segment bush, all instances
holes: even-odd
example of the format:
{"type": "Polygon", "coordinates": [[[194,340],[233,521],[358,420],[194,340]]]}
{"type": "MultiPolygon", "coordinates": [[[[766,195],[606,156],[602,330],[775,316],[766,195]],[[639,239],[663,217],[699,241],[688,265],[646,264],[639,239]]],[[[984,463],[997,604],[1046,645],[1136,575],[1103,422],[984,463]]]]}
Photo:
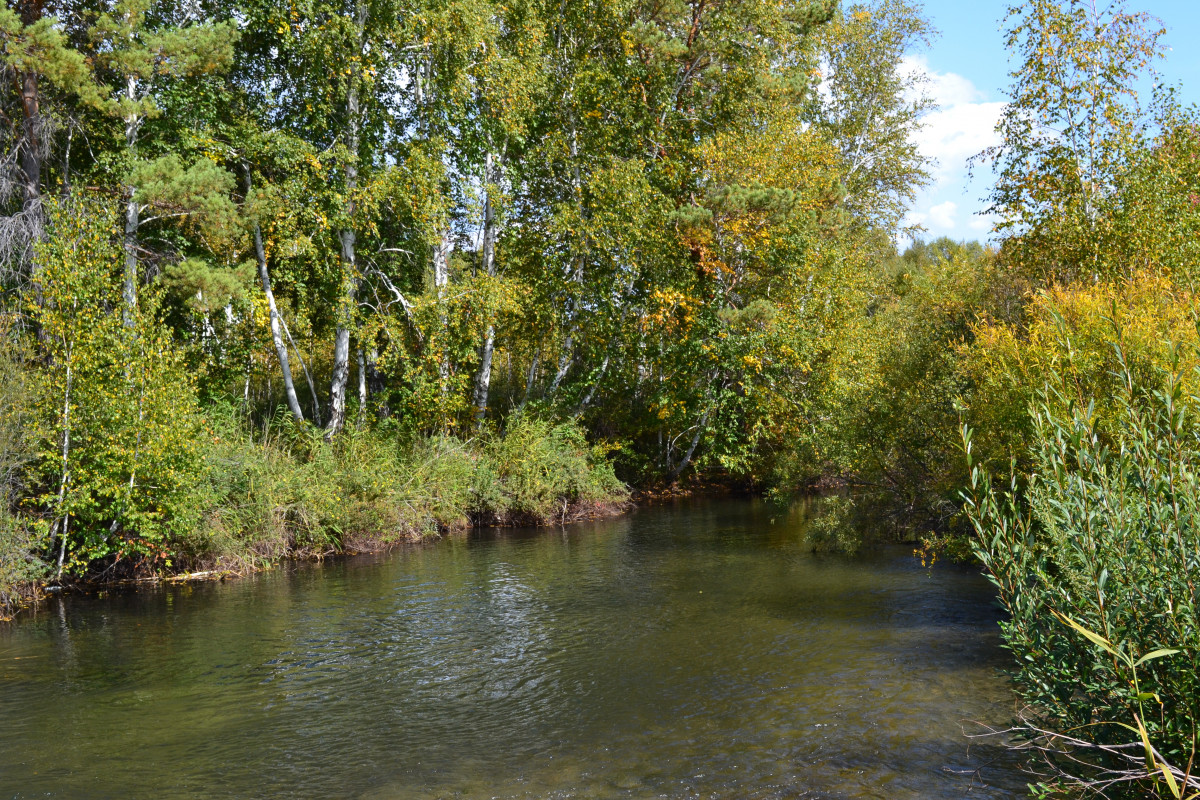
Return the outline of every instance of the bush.
{"type": "MultiPolygon", "coordinates": [[[[1005,642],[1019,661],[1015,676],[1018,689],[1057,729],[1099,744],[1138,743],[1131,726],[1140,718],[1161,753],[1174,763],[1187,764],[1192,752],[1200,707],[1200,425],[1200,401],[1184,390],[1185,380],[1199,377],[1173,357],[1168,367],[1133,368],[1120,336],[1110,336],[1114,383],[1103,417],[1097,405],[1064,394],[1072,363],[1053,364],[1033,412],[1031,472],[1024,488],[1014,478],[1007,493],[995,489],[985,469],[973,469],[967,511],[977,535],[977,552],[1012,619],[1002,625],[1005,642]],[[1103,637],[1128,658],[1116,658],[1064,623],[1065,618],[1103,637]],[[1134,659],[1161,648],[1178,648],[1182,652],[1143,664],[1134,672],[1134,659]],[[1154,710],[1142,715],[1142,704],[1154,710]]],[[[1155,780],[1150,776],[1131,787],[1131,796],[1154,796],[1155,780]]],[[[1059,343],[1066,352],[1075,352],[1066,337],[1059,343]]],[[[1097,770],[1113,765],[1097,759],[1097,770]]]]}
{"type": "Polygon", "coordinates": [[[1122,414],[1119,373],[1126,368],[1139,385],[1146,385],[1176,357],[1182,358],[1184,368],[1179,371],[1187,388],[1192,389],[1193,348],[1173,348],[1172,343],[1199,344],[1192,310],[1198,305],[1194,293],[1173,286],[1163,277],[1143,271],[1127,281],[1093,283],[1085,286],[1055,287],[1033,295],[1020,325],[985,320],[975,326],[973,344],[964,349],[962,371],[971,389],[966,399],[965,419],[975,430],[975,459],[994,473],[1002,472],[1014,457],[1025,471],[1034,441],[1033,418],[1029,411],[1045,381],[1053,380],[1056,391],[1049,399],[1056,415],[1065,414],[1067,401],[1081,407],[1094,402],[1098,428],[1104,432],[1119,425],[1122,414]],[[1112,344],[1114,331],[1119,332],[1125,364],[1118,363],[1112,344]]]}
{"type": "Polygon", "coordinates": [[[122,299],[122,256],[101,208],[51,206],[53,235],[37,247],[36,260],[41,299],[35,308],[44,360],[37,399],[35,502],[49,524],[49,541],[65,545],[63,567],[67,573],[81,574],[101,559],[170,566],[170,542],[195,527],[201,461],[200,444],[201,422],[194,385],[174,341],[154,316],[155,302],[148,294],[132,309],[122,299]]]}
{"type": "Polygon", "coordinates": [[[205,462],[206,488],[202,495],[204,524],[175,544],[189,566],[254,566],[289,554],[312,555],[335,551],[376,549],[389,543],[465,528],[473,521],[492,524],[525,523],[540,524],[583,516],[600,505],[623,505],[628,494],[600,453],[589,447],[578,425],[526,418],[516,421],[505,435],[467,443],[445,435],[408,440],[379,430],[348,430],[332,443],[326,442],[320,430],[285,417],[279,425],[256,436],[233,408],[209,415],[205,462]]]}
{"type": "Polygon", "coordinates": [[[7,508],[0,506],[0,620],[7,618],[31,596],[35,585],[48,574],[49,565],[38,556],[40,540],[33,531],[10,513],[7,508]]]}
{"type": "Polygon", "coordinates": [[[627,492],[602,454],[589,446],[582,430],[575,423],[556,423],[531,417],[521,416],[512,420],[505,435],[494,438],[484,446],[484,458],[477,474],[475,490],[477,501],[472,510],[485,518],[503,522],[523,520],[539,524],[552,521],[565,521],[587,514],[596,504],[611,503],[622,504],[627,498],[627,492]]]}

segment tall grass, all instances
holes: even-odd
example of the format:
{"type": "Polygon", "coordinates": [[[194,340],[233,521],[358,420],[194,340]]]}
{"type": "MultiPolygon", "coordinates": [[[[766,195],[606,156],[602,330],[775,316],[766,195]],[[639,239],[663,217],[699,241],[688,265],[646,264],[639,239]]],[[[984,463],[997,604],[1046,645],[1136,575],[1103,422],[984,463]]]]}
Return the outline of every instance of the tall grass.
{"type": "Polygon", "coordinates": [[[377,430],[351,431],[329,444],[316,429],[286,421],[270,429],[253,431],[232,412],[210,418],[211,443],[205,458],[208,474],[202,498],[204,523],[178,545],[181,554],[192,566],[251,566],[290,554],[306,555],[370,549],[480,524],[541,524],[562,522],[623,506],[629,495],[601,454],[589,447],[581,430],[572,423],[555,423],[530,417],[514,419],[505,434],[467,441],[441,435],[408,440],[377,430]]]}

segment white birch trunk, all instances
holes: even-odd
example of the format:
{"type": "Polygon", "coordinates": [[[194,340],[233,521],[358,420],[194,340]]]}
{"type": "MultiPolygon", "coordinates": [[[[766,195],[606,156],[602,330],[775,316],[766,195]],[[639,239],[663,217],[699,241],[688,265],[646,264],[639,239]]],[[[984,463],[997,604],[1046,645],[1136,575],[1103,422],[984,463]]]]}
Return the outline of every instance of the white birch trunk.
{"type": "MultiPolygon", "coordinates": [[[[330,416],[326,429],[326,438],[330,439],[343,429],[345,422],[346,395],[349,377],[350,331],[356,305],[359,280],[356,261],[356,233],[352,226],[355,209],[354,195],[358,187],[358,158],[360,146],[361,118],[360,88],[361,80],[359,60],[355,59],[351,66],[352,73],[347,93],[347,120],[346,143],[349,155],[345,168],[347,190],[346,215],[348,227],[340,233],[340,256],[343,275],[343,294],[338,312],[338,324],[335,335],[333,365],[330,394],[330,416]]],[[[366,0],[357,0],[356,11],[357,50],[362,53],[367,10],[366,0]]]]}
{"type": "MultiPolygon", "coordinates": [[[[495,276],[495,246],[497,235],[497,225],[493,197],[494,188],[499,179],[493,154],[489,152],[486,157],[485,174],[486,191],[484,208],[483,235],[481,246],[481,268],[484,274],[490,277],[495,276]]],[[[488,324],[480,352],[480,364],[475,382],[474,401],[477,425],[481,426],[486,416],[490,386],[495,340],[495,328],[493,324],[488,324]]]]}
{"type": "MultiPolygon", "coordinates": [[[[296,392],[287,347],[281,330],[280,317],[274,296],[265,253],[265,249],[259,223],[256,219],[253,226],[253,237],[260,280],[269,310],[269,322],[274,346],[284,382],[285,392],[289,408],[296,421],[303,422],[304,416],[296,392]]],[[[250,169],[246,167],[247,197],[251,191],[250,169]]]]}

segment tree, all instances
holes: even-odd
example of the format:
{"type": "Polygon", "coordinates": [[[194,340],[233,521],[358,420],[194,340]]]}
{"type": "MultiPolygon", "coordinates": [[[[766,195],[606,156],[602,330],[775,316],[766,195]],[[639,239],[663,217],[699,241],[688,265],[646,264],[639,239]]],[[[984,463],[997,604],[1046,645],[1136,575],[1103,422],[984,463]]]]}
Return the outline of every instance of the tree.
{"type": "Polygon", "coordinates": [[[1005,252],[1037,279],[1052,281],[1100,275],[1115,199],[1138,150],[1145,146],[1149,126],[1137,91],[1142,80],[1153,75],[1153,63],[1163,55],[1161,22],[1145,12],[1129,12],[1120,0],[1102,7],[1086,0],[1037,0],[1009,8],[1006,44],[1018,62],[1013,71],[1008,103],[997,126],[1003,141],[977,157],[992,164],[997,179],[988,211],[1002,219],[997,229],[1013,238],[1005,252]]]}
{"type": "Polygon", "coordinates": [[[15,193],[21,198],[18,210],[6,218],[0,232],[0,262],[26,266],[31,258],[30,246],[41,237],[45,219],[41,208],[43,165],[49,153],[54,117],[47,114],[46,89],[50,88],[94,102],[99,96],[89,68],[82,55],[71,47],[55,17],[48,15],[45,0],[23,0],[0,11],[0,41],[3,45],[0,64],[17,88],[17,103],[21,113],[3,116],[11,121],[8,133],[11,150],[0,173],[0,197],[9,198],[15,193]]]}
{"type": "Polygon", "coordinates": [[[40,388],[40,504],[51,511],[48,548],[55,558],[57,575],[84,571],[93,560],[114,556],[159,559],[169,554],[168,543],[195,525],[196,506],[191,494],[203,476],[199,447],[201,431],[193,385],[167,332],[155,320],[150,307],[124,308],[122,256],[111,211],[92,203],[55,207],[50,217],[52,235],[37,247],[38,278],[44,302],[36,309],[48,363],[40,388]]]}
{"type": "Polygon", "coordinates": [[[159,99],[172,81],[217,73],[227,69],[233,59],[234,25],[190,20],[184,12],[182,21],[160,16],[150,0],[118,0],[99,14],[87,31],[99,77],[112,81],[111,94],[100,104],[104,112],[122,122],[125,149],[124,224],[125,273],[123,295],[127,308],[136,308],[139,275],[139,229],[149,221],[142,216],[147,207],[158,206],[156,219],[185,216],[223,205],[233,187],[233,177],[203,157],[186,167],[175,152],[150,160],[139,155],[139,142],[144,124],[161,113],[159,99]]]}
{"type": "Polygon", "coordinates": [[[857,224],[895,230],[919,189],[930,182],[929,159],[920,152],[914,137],[922,125],[922,117],[934,108],[934,101],[926,92],[928,77],[909,60],[915,51],[930,44],[936,32],[917,6],[901,0],[881,0],[840,8],[831,22],[812,36],[823,83],[812,95],[802,117],[823,133],[840,150],[839,175],[844,193],[841,204],[857,224]]]}

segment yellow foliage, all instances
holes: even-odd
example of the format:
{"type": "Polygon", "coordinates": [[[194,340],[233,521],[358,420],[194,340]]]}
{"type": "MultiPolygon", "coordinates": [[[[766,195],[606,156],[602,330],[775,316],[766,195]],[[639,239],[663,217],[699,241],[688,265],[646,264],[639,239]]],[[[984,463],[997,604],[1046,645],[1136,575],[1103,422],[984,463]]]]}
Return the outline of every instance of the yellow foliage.
{"type": "Polygon", "coordinates": [[[975,441],[985,457],[1000,461],[1023,456],[1030,424],[1028,414],[1049,374],[1062,376],[1052,388],[1061,394],[1061,402],[1073,402],[1084,408],[1092,401],[1102,430],[1109,430],[1116,421],[1113,401],[1118,361],[1122,356],[1134,374],[1144,379],[1143,385],[1155,385],[1154,372],[1178,362],[1189,394],[1200,388],[1193,368],[1200,366],[1199,339],[1196,326],[1197,298],[1193,292],[1173,285],[1158,272],[1142,271],[1125,280],[1053,287],[1033,296],[1021,327],[984,320],[974,327],[974,342],[963,348],[964,368],[975,389],[968,401],[968,420],[979,432],[975,441]],[[1120,342],[1120,356],[1113,344],[1120,342]]]}

